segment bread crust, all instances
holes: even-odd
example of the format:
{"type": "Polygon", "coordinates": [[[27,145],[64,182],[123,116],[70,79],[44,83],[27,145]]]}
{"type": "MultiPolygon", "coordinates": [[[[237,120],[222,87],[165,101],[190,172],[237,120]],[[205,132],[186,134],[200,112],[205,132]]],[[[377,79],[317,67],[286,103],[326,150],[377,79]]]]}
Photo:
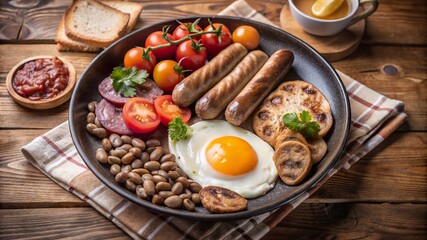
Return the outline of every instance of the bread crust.
{"type": "Polygon", "coordinates": [[[320,126],[319,137],[324,137],[332,126],[333,122],[333,118],[331,112],[330,105],[325,96],[315,87],[310,83],[300,80],[283,82],[276,90],[269,94],[253,115],[252,126],[255,133],[262,139],[274,147],[275,142],[278,136],[285,128],[282,122],[282,116],[287,113],[296,113],[298,114],[304,110],[308,111],[312,117],[312,120],[318,122],[320,126]]]}
{"type": "Polygon", "coordinates": [[[129,21],[130,15],[122,12],[109,6],[94,0],[75,0],[70,6],[67,10],[65,14],[65,20],[64,25],[67,36],[71,38],[82,42],[101,46],[106,47],[117,40],[121,37],[126,33],[126,27],[129,21]],[[98,34],[85,33],[83,29],[80,29],[73,24],[74,20],[78,17],[86,18],[93,23],[96,23],[97,19],[90,19],[96,16],[77,16],[76,13],[77,9],[89,5],[93,6],[101,10],[108,13],[112,16],[115,15],[119,17],[118,21],[114,22],[117,24],[115,26],[111,26],[111,31],[109,31],[110,36],[103,38],[96,36],[98,34]]]}

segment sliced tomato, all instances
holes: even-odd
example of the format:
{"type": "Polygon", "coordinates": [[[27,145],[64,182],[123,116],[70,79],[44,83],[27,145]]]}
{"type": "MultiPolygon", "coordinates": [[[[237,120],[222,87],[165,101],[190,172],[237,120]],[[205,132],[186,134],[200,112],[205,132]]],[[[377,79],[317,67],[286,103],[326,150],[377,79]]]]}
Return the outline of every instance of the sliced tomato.
{"type": "Polygon", "coordinates": [[[164,95],[157,98],[154,103],[156,112],[157,112],[163,125],[168,126],[168,123],[174,119],[174,118],[180,116],[184,123],[188,122],[191,117],[191,111],[189,108],[180,106],[174,103],[172,99],[172,95],[164,95]]]}
{"type": "Polygon", "coordinates": [[[144,98],[135,97],[129,99],[125,104],[123,108],[123,119],[127,127],[132,131],[136,133],[147,133],[152,131],[156,129],[160,123],[160,119],[156,111],[153,103],[149,100],[144,98]]]}

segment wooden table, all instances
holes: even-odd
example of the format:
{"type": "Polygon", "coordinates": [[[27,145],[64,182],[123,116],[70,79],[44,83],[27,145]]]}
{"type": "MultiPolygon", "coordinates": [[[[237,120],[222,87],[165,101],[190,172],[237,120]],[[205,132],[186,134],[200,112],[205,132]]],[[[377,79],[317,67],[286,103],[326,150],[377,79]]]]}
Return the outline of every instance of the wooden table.
{"type": "MultiPolygon", "coordinates": [[[[307,239],[404,238],[418,239],[427,235],[427,92],[426,84],[427,74],[427,5],[425,0],[380,0],[379,10],[369,18],[365,35],[359,48],[349,58],[331,63],[338,69],[388,97],[402,100],[406,103],[405,110],[409,116],[408,121],[379,146],[349,170],[338,173],[313,196],[302,204],[267,235],[264,239],[307,239]]],[[[64,56],[73,63],[79,76],[96,55],[84,53],[60,53],[55,50],[54,36],[61,16],[71,1],[51,0],[24,1],[1,1],[0,10],[0,202],[0,239],[23,238],[125,238],[129,237],[102,215],[72,194],[65,191],[28,163],[20,152],[21,146],[68,119],[68,102],[54,109],[39,111],[24,108],[14,102],[7,93],[5,85],[6,75],[13,65],[25,58],[36,55],[45,54],[64,56]]],[[[216,14],[232,2],[227,0],[215,1],[144,1],[137,28],[165,19],[196,14],[216,14]]],[[[280,11],[285,0],[247,1],[269,19],[278,24],[280,11]]]]}

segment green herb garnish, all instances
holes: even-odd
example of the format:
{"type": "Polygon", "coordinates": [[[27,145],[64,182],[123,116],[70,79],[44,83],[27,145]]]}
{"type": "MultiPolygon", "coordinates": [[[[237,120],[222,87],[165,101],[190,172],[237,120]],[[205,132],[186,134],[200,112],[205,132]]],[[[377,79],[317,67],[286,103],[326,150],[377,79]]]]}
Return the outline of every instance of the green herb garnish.
{"type": "Polygon", "coordinates": [[[292,130],[300,132],[305,138],[312,138],[318,136],[318,132],[320,131],[320,125],[315,121],[311,121],[311,116],[309,112],[305,110],[303,110],[300,114],[298,119],[298,115],[295,113],[289,113],[285,114],[282,118],[282,122],[283,122],[285,126],[292,130]]]}
{"type": "Polygon", "coordinates": [[[149,75],[145,70],[139,70],[135,67],[130,68],[120,67],[115,67],[112,72],[110,76],[112,80],[112,85],[114,90],[122,95],[126,97],[132,97],[136,95],[136,86],[144,83],[149,75]]]}
{"type": "Polygon", "coordinates": [[[183,122],[182,118],[180,117],[175,117],[168,125],[168,133],[170,137],[173,141],[177,141],[185,139],[189,136],[190,136],[192,132],[192,128],[183,122]]]}

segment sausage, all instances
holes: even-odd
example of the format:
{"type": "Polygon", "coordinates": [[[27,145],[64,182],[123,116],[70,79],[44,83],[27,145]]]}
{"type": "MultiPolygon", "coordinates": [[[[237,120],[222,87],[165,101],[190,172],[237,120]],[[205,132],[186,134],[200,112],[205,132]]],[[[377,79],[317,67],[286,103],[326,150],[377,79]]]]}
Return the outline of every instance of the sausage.
{"type": "Polygon", "coordinates": [[[225,112],[225,117],[227,121],[237,126],[242,124],[252,113],[261,102],[269,93],[284,77],[289,71],[292,65],[294,58],[293,52],[283,49],[275,51],[263,66],[244,88],[228,105],[225,112]]]}
{"type": "Polygon", "coordinates": [[[176,85],[172,93],[172,98],[175,103],[182,106],[188,106],[197,100],[233,69],[238,62],[247,54],[248,50],[240,43],[233,43],[222,51],[210,61],[208,63],[191,74],[176,85]]]}
{"type": "Polygon", "coordinates": [[[210,90],[201,98],[196,102],[195,111],[198,116],[203,119],[214,119],[226,108],[227,104],[231,102],[244,87],[259,70],[268,59],[268,55],[259,50],[255,50],[248,53],[237,65],[234,69],[210,90]]]}
{"type": "Polygon", "coordinates": [[[100,103],[97,105],[96,110],[96,115],[97,119],[101,122],[102,126],[109,131],[112,132],[123,135],[133,135],[134,133],[130,130],[127,127],[124,122],[122,115],[122,110],[121,108],[117,108],[112,104],[105,99],[102,99],[100,103]]]}

